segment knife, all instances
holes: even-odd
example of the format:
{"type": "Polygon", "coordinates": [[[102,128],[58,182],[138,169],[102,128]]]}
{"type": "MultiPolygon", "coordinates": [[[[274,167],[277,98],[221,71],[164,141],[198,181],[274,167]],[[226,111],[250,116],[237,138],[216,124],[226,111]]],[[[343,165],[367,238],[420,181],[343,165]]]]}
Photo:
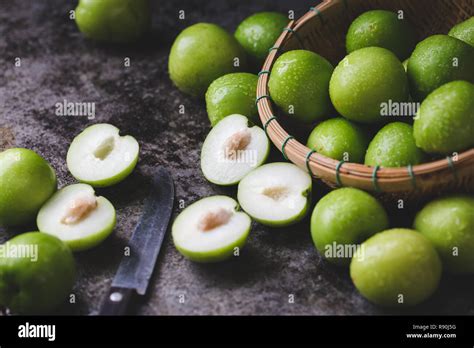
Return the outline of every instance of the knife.
{"type": "Polygon", "coordinates": [[[133,233],[128,245],[130,249],[130,256],[125,255],[120,264],[109,291],[102,305],[99,315],[122,315],[126,314],[128,305],[134,295],[145,295],[166,232],[173,208],[174,196],[174,187],[172,178],[168,171],[163,168],[159,168],[153,177],[151,182],[149,194],[145,202],[143,214],[133,233]]]}

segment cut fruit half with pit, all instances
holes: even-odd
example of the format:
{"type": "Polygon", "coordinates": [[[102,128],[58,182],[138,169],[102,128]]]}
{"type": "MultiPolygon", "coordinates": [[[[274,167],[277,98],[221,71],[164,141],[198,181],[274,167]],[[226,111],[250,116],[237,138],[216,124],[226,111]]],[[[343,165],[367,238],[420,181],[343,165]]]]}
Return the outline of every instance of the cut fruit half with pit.
{"type": "Polygon", "coordinates": [[[226,117],[219,122],[210,132],[204,142],[201,153],[201,168],[204,175],[210,182],[220,185],[235,185],[249,172],[263,164],[268,156],[270,147],[268,139],[264,131],[257,126],[249,126],[249,120],[243,115],[234,114],[226,117]]]}
{"type": "Polygon", "coordinates": [[[44,205],[40,210],[37,217],[37,225],[40,231],[57,237],[67,244],[74,251],[78,251],[88,249],[97,245],[107,238],[112,232],[115,226],[116,220],[116,215],[114,207],[106,198],[96,196],[94,190],[90,185],[84,184],[76,184],[67,186],[55,193],[44,205]]]}
{"type": "Polygon", "coordinates": [[[71,144],[67,154],[67,165],[72,175],[78,180],[96,187],[105,187],[118,183],[127,177],[134,169],[138,160],[139,148],[138,142],[131,136],[119,136],[119,129],[112,125],[108,124],[97,124],[87,128],[76,137],[71,144]]]}
{"type": "Polygon", "coordinates": [[[180,253],[192,261],[201,262],[216,262],[224,260],[231,257],[240,249],[244,246],[251,227],[251,220],[249,216],[243,212],[238,211],[238,203],[232,198],[225,196],[211,196],[200,200],[194,203],[181,212],[174,222],[172,228],[172,235],[175,246],[180,253]]]}
{"type": "Polygon", "coordinates": [[[264,165],[254,170],[242,179],[238,187],[238,200],[243,210],[257,221],[265,225],[272,226],[286,226],[297,222],[304,218],[308,210],[310,204],[312,181],[310,175],[295,165],[288,163],[279,162],[264,165]]]}

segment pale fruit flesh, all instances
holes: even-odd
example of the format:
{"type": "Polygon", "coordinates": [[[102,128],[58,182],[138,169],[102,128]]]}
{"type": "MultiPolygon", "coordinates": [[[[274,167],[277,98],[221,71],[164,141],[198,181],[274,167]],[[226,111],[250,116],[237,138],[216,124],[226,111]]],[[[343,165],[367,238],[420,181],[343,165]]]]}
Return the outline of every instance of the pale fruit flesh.
{"type": "Polygon", "coordinates": [[[88,249],[98,244],[108,237],[113,231],[116,221],[115,210],[111,203],[104,197],[96,197],[93,188],[86,184],[75,184],[66,187],[60,190],[48,200],[39,212],[37,219],[37,224],[40,231],[46,233],[56,236],[68,245],[71,249],[75,251],[88,249]]]}
{"type": "Polygon", "coordinates": [[[131,136],[120,136],[118,128],[109,124],[97,124],[87,128],[74,139],[68,151],[67,158],[67,165],[72,175],[81,182],[87,183],[95,187],[103,187],[113,185],[125,179],[133,170],[138,160],[139,146],[138,142],[131,136]]]}
{"type": "Polygon", "coordinates": [[[311,185],[312,185],[310,176],[305,172],[294,165],[289,163],[271,163],[263,166],[251,172],[239,183],[238,194],[238,200],[242,207],[252,218],[261,223],[272,226],[283,226],[292,224],[302,219],[306,214],[310,199],[311,185]]]}
{"type": "Polygon", "coordinates": [[[224,260],[231,257],[243,247],[250,231],[251,221],[248,215],[242,212],[238,211],[238,204],[234,199],[224,196],[214,196],[204,198],[194,203],[181,212],[174,222],[172,228],[172,235],[174,243],[179,252],[192,261],[201,262],[215,262],[224,260]]]}
{"type": "Polygon", "coordinates": [[[438,255],[430,241],[419,232],[410,229],[396,228],[375,234],[361,245],[361,255],[352,259],[350,269],[350,274],[355,286],[364,297],[377,304],[385,306],[402,307],[415,305],[427,299],[438,287],[442,271],[442,266],[438,255]]]}
{"type": "Polygon", "coordinates": [[[242,115],[234,114],[226,117],[221,121],[211,130],[204,143],[201,152],[201,168],[204,175],[210,182],[220,185],[231,185],[236,184],[247,174],[252,170],[264,163],[268,155],[270,146],[264,131],[260,128],[256,126],[249,127],[247,118],[242,115]]]}

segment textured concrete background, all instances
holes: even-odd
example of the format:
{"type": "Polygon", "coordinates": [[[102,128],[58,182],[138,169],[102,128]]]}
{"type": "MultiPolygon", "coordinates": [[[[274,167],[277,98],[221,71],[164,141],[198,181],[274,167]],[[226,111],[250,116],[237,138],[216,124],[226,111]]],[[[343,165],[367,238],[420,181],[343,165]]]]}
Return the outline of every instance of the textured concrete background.
{"type": "MultiPolygon", "coordinates": [[[[295,11],[299,17],[314,2],[308,1],[253,1],[243,0],[221,1],[189,1],[163,0],[155,3],[152,33],[134,47],[120,47],[97,44],[85,40],[68,17],[68,10],[75,8],[75,2],[50,0],[37,1],[19,0],[0,0],[0,147],[16,146],[34,149],[46,158],[57,171],[60,187],[74,182],[66,167],[65,158],[69,144],[75,135],[91,123],[108,122],[120,128],[123,134],[132,134],[141,144],[140,160],[136,170],[126,181],[114,187],[97,191],[111,200],[117,209],[118,221],[115,233],[98,248],[76,255],[79,273],[75,291],[77,303],[64,305],[58,312],[65,314],[92,314],[96,312],[118,265],[125,245],[141,213],[141,205],[146,194],[142,184],[158,165],[171,169],[176,184],[177,200],[187,205],[202,197],[218,194],[235,195],[235,190],[221,188],[208,183],[203,177],[198,166],[201,145],[209,129],[204,102],[189,98],[173,88],[167,73],[167,61],[170,45],[181,29],[200,21],[216,22],[232,32],[241,20],[254,12],[264,10],[295,11]],[[84,117],[57,117],[54,105],[65,100],[76,102],[96,102],[96,119],[91,121],[84,117]],[[187,16],[185,21],[177,20],[178,9],[185,9],[187,16]],[[123,68],[123,57],[131,57],[131,67],[123,68]],[[177,112],[180,104],[185,105],[186,112],[183,116],[177,112]],[[21,67],[14,67],[15,57],[21,57],[21,67]]],[[[296,314],[336,315],[401,313],[420,314],[474,314],[474,279],[470,277],[444,277],[441,287],[428,302],[407,311],[386,311],[372,305],[358,295],[349,278],[347,270],[329,265],[319,257],[312,243],[307,220],[297,225],[279,231],[254,224],[247,246],[239,257],[228,262],[214,265],[193,264],[185,259],[175,250],[169,235],[165,240],[147,298],[137,303],[134,313],[145,314],[296,314]],[[288,301],[290,293],[294,295],[294,304],[288,301]]],[[[405,215],[392,215],[392,226],[410,225],[411,213],[405,215]]],[[[0,230],[0,242],[17,233],[37,229],[32,226],[16,230],[0,230]]],[[[325,192],[324,186],[314,185],[315,201],[325,192]]],[[[275,150],[271,157],[281,161],[281,156],[275,150]]],[[[182,210],[176,205],[174,216],[182,210]]]]}

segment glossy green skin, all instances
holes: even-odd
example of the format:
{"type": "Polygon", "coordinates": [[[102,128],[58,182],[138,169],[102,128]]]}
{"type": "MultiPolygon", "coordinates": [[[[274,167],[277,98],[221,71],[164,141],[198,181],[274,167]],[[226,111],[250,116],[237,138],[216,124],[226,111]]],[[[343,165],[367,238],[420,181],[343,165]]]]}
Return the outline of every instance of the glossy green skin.
{"type": "Polygon", "coordinates": [[[173,43],[170,54],[168,67],[171,80],[182,91],[193,96],[203,96],[211,83],[216,79],[226,74],[239,71],[245,69],[246,65],[246,54],[236,39],[222,28],[214,24],[204,23],[198,23],[187,28],[180,33],[173,43]],[[239,66],[234,66],[234,59],[239,57],[239,66]]]}
{"type": "Polygon", "coordinates": [[[350,267],[350,274],[354,284],[361,294],[372,302],[384,306],[410,306],[418,304],[428,298],[437,289],[441,275],[442,267],[438,254],[429,240],[420,233],[411,229],[396,228],[379,233],[372,237],[362,244],[364,257],[358,258],[353,258],[350,267]],[[399,303],[399,295],[403,295],[403,303],[399,303]]]}
{"type": "Polygon", "coordinates": [[[75,276],[75,263],[71,252],[67,246],[55,237],[39,232],[29,232],[17,236],[8,241],[10,246],[18,245],[37,245],[38,257],[35,263],[29,258],[23,257],[9,258],[0,256],[0,306],[4,306],[10,309],[16,314],[46,314],[54,309],[64,301],[71,292],[74,284],[75,276]]]}
{"type": "Polygon", "coordinates": [[[348,162],[363,163],[365,153],[368,143],[368,138],[365,132],[358,126],[342,117],[338,117],[324,121],[314,128],[309,137],[307,142],[307,146],[312,149],[325,156],[338,160],[344,160],[348,162]]]}
{"type": "Polygon", "coordinates": [[[474,274],[474,197],[465,195],[457,195],[438,199],[429,203],[417,214],[413,227],[427,237],[434,245],[442,259],[444,268],[453,273],[460,274],[474,274]],[[456,248],[457,255],[453,255],[454,248],[456,248]]]}
{"type": "Polygon", "coordinates": [[[310,123],[323,118],[328,114],[331,109],[331,104],[328,92],[329,81],[334,67],[324,58],[313,52],[302,50],[294,50],[282,54],[276,61],[271,71],[269,82],[269,90],[273,101],[285,112],[292,118],[306,123],[310,123]],[[290,106],[294,106],[293,114],[289,113],[290,106]]]}
{"type": "Polygon", "coordinates": [[[422,41],[417,45],[410,58],[407,71],[410,87],[410,92],[414,100],[421,101],[425,98],[433,91],[444,84],[457,80],[465,80],[474,83],[474,51],[473,47],[458,39],[445,35],[433,35],[422,41]],[[456,58],[458,66],[452,66],[456,58]]]}
{"type": "Polygon", "coordinates": [[[454,152],[462,151],[470,148],[474,146],[474,84],[464,81],[453,81],[442,86],[431,93],[422,103],[414,123],[414,135],[417,146],[429,153],[434,153],[450,155],[454,152]]]}
{"type": "Polygon", "coordinates": [[[212,82],[207,91],[205,97],[208,116],[212,126],[215,126],[220,120],[229,115],[234,114],[240,114],[246,116],[254,123],[258,123],[258,113],[255,101],[258,78],[256,75],[248,73],[232,73],[221,77],[212,82]]]}
{"type": "Polygon", "coordinates": [[[14,226],[26,224],[33,220],[43,204],[57,189],[57,181],[55,172],[48,162],[32,150],[20,148],[13,148],[0,153],[0,226],[14,226]]]}
{"type": "Polygon", "coordinates": [[[384,208],[373,196],[359,189],[346,187],[338,189],[331,192],[325,196],[316,204],[311,217],[311,233],[314,244],[321,255],[327,258],[327,260],[340,265],[348,265],[350,261],[350,255],[345,255],[348,257],[328,257],[325,253],[328,247],[332,246],[334,242],[338,245],[357,245],[376,233],[388,228],[389,223],[387,214],[384,208]]]}
{"type": "Polygon", "coordinates": [[[261,12],[250,16],[240,23],[236,30],[234,35],[250,57],[256,62],[262,63],[269,53],[269,49],[273,46],[276,41],[281,34],[283,29],[289,21],[287,17],[279,13],[273,12],[261,12]]]}
{"type": "Polygon", "coordinates": [[[370,143],[365,156],[365,165],[374,166],[378,165],[384,167],[399,167],[418,164],[423,162],[426,157],[422,150],[417,147],[413,135],[413,127],[408,124],[400,122],[392,122],[383,127],[376,135],[370,143]]]}
{"type": "Polygon", "coordinates": [[[460,23],[456,25],[449,31],[448,35],[449,35],[456,38],[461,40],[471,45],[472,46],[474,46],[474,17],[471,17],[465,21],[460,23]]]}
{"type": "Polygon", "coordinates": [[[364,13],[355,19],[350,26],[346,38],[346,48],[348,53],[362,48],[375,46],[385,48],[392,51],[401,61],[408,57],[415,46],[415,35],[411,26],[406,19],[398,19],[397,13],[383,10],[372,10],[364,13]]]}
{"type": "Polygon", "coordinates": [[[408,98],[408,88],[407,77],[402,64],[392,52],[383,48],[375,47],[368,47],[356,51],[348,55],[338,64],[331,78],[329,89],[332,103],[338,112],[343,116],[351,120],[364,123],[372,123],[381,122],[385,119],[381,115],[381,103],[396,102],[406,102],[408,98]]]}
{"type": "Polygon", "coordinates": [[[132,42],[138,39],[145,32],[150,28],[151,20],[151,12],[148,0],[80,0],[78,5],[75,10],[76,23],[80,31],[87,37],[93,40],[116,43],[123,43],[132,42]]]}

